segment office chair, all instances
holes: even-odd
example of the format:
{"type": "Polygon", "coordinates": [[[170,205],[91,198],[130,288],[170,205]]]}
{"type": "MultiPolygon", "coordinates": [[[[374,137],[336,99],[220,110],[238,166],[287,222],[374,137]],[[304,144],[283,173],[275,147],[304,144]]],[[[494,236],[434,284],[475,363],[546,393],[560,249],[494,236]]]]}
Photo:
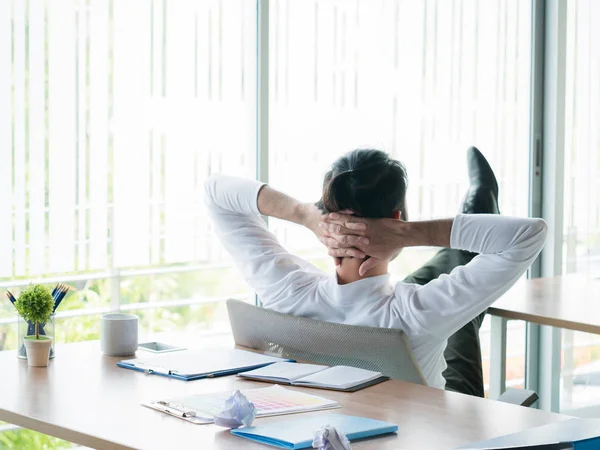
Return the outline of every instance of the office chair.
{"type": "Polygon", "coordinates": [[[331,366],[344,365],[380,372],[386,376],[423,385],[427,384],[416,362],[406,336],[401,330],[339,324],[280,313],[231,299],[226,302],[234,339],[236,344],[283,357],[304,360],[331,366]]]}
{"type": "MultiPolygon", "coordinates": [[[[427,384],[417,363],[405,333],[399,329],[395,329],[339,324],[280,313],[256,306],[237,300],[229,299],[226,303],[235,344],[287,358],[305,360],[330,366],[345,365],[376,371],[391,378],[423,385],[427,384]]],[[[514,389],[509,389],[497,400],[528,407],[537,400],[536,392],[514,389]]]]}

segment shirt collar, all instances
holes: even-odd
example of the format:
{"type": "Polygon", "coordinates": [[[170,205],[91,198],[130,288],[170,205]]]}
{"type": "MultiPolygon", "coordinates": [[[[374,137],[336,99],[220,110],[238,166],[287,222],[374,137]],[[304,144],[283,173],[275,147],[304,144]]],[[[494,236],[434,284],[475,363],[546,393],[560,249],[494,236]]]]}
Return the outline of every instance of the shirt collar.
{"type": "Polygon", "coordinates": [[[383,296],[389,295],[393,292],[393,288],[390,283],[390,273],[377,276],[366,278],[350,283],[342,285],[338,284],[337,274],[334,273],[327,281],[327,293],[330,298],[337,303],[354,303],[358,301],[364,302],[371,300],[378,300],[383,296]]]}

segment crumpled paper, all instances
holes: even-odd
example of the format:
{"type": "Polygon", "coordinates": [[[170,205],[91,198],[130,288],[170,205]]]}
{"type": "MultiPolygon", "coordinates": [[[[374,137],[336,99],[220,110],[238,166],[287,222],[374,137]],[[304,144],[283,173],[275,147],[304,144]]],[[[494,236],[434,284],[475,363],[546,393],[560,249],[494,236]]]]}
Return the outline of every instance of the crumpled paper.
{"type": "Polygon", "coordinates": [[[237,428],[243,426],[249,426],[253,423],[256,413],[256,409],[253,403],[248,400],[239,390],[235,390],[231,396],[226,400],[220,413],[214,417],[214,423],[219,426],[230,428],[237,428]]]}
{"type": "Polygon", "coordinates": [[[315,437],[312,443],[312,447],[321,450],[351,450],[350,442],[349,441],[345,434],[339,431],[334,427],[330,425],[325,425],[315,433],[315,437]]]}

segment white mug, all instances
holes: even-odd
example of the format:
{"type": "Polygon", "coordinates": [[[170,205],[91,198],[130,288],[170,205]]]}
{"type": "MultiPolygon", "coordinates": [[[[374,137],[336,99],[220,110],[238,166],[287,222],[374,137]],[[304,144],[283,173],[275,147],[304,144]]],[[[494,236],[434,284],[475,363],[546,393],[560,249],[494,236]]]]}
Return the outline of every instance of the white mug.
{"type": "Polygon", "coordinates": [[[101,316],[101,327],[100,331],[101,351],[105,354],[111,356],[122,356],[134,354],[138,347],[138,316],[132,314],[116,313],[109,313],[101,316]]]}

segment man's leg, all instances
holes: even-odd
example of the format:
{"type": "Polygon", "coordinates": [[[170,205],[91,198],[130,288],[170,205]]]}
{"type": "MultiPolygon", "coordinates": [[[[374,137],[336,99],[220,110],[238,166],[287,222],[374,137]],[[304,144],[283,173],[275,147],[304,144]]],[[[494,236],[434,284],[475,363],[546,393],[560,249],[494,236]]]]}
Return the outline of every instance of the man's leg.
{"type": "MultiPolygon", "coordinates": [[[[485,313],[484,312],[465,325],[448,339],[448,343],[444,355],[448,367],[443,373],[446,383],[446,389],[467,394],[483,397],[484,392],[481,351],[479,337],[479,332],[485,313]]],[[[441,250],[423,266],[405,278],[403,282],[424,285],[444,274],[450,273],[455,267],[467,264],[477,254],[459,250],[446,248],[441,250]]]]}
{"type": "MultiPolygon", "coordinates": [[[[467,394],[483,397],[484,391],[479,331],[485,316],[484,312],[465,325],[449,338],[444,354],[447,365],[447,369],[443,373],[446,383],[446,389],[467,394]]],[[[499,214],[498,203],[498,184],[492,169],[483,155],[476,148],[470,147],[467,153],[467,159],[470,187],[462,206],[461,211],[466,214],[499,214]]],[[[443,249],[421,268],[406,278],[404,281],[423,285],[445,273],[450,273],[455,267],[466,264],[474,258],[476,254],[454,249],[443,249]]]]}

